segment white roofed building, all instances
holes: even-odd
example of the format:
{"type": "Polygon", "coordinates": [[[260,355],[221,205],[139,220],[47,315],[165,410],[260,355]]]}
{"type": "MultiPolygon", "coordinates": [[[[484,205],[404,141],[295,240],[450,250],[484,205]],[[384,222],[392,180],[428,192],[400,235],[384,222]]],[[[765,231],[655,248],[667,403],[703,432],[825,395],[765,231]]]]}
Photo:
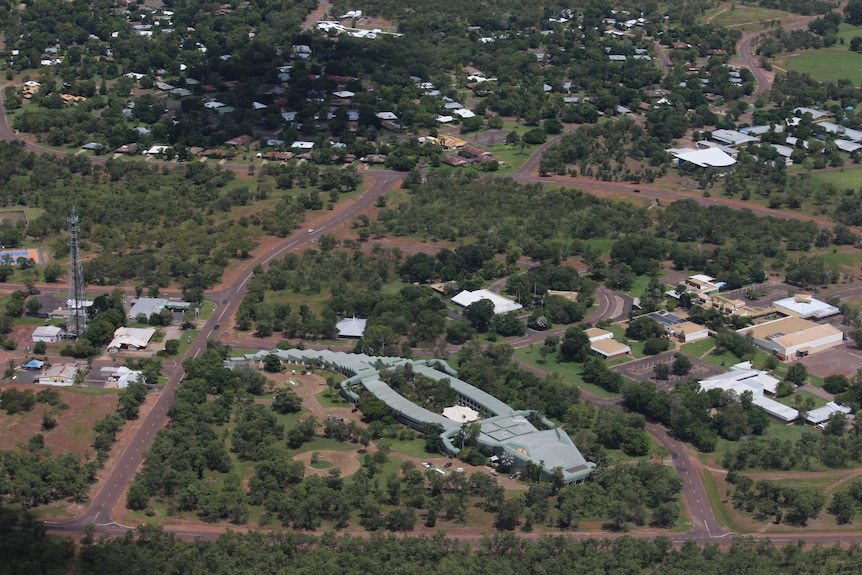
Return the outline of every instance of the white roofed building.
{"type": "Polygon", "coordinates": [[[819,319],[833,315],[838,314],[840,310],[836,307],[814,298],[810,295],[804,294],[797,294],[795,296],[775,301],[773,305],[777,310],[785,315],[799,317],[805,319],[813,318],[819,319]]]}
{"type": "Polygon", "coordinates": [[[118,351],[122,349],[137,350],[143,349],[147,347],[151,339],[155,334],[155,328],[136,328],[120,327],[115,330],[113,339],[108,345],[108,351],[118,351]]]}
{"type": "Polygon", "coordinates": [[[762,408],[770,415],[784,422],[790,422],[798,418],[797,410],[764,396],[764,391],[774,394],[780,381],[764,371],[753,369],[750,362],[742,362],[731,367],[730,371],[704,380],[699,382],[701,391],[716,389],[735,392],[739,397],[747,391],[752,393],[752,403],[762,408]]]}
{"type": "Polygon", "coordinates": [[[336,324],[336,329],[338,332],[339,337],[350,338],[361,338],[363,335],[366,327],[367,321],[366,319],[358,319],[354,317],[343,319],[336,324]]]}
{"type": "Polygon", "coordinates": [[[52,326],[39,326],[34,331],[31,338],[33,342],[57,343],[61,339],[63,332],[61,328],[56,326],[52,326]]]}
{"type": "Polygon", "coordinates": [[[671,154],[677,158],[679,164],[689,163],[701,168],[716,168],[725,170],[729,170],[737,162],[733,157],[717,147],[703,149],[683,148],[666,150],[671,154]]]}
{"type": "Polygon", "coordinates": [[[496,293],[489,290],[482,289],[474,291],[464,290],[452,298],[452,302],[465,308],[474,303],[484,299],[490,300],[494,305],[494,313],[497,314],[507,313],[521,309],[522,305],[511,300],[503,297],[496,293]]]}
{"type": "Polygon", "coordinates": [[[458,406],[448,407],[443,410],[443,416],[453,421],[460,423],[468,423],[480,420],[479,412],[469,407],[457,405],[458,406]]]}
{"type": "Polygon", "coordinates": [[[852,412],[851,408],[846,406],[841,405],[834,402],[828,402],[825,406],[809,411],[806,417],[806,422],[816,426],[826,425],[833,413],[842,413],[846,416],[852,412]]]}

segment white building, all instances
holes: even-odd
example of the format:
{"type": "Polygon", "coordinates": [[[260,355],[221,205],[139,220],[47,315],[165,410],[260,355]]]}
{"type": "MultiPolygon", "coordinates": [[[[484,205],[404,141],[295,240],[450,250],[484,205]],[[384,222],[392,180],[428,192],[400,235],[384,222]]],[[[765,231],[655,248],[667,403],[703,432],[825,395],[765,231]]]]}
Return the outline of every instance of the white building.
{"type": "Polygon", "coordinates": [[[811,318],[820,319],[833,315],[838,314],[840,310],[836,307],[816,299],[809,295],[805,294],[797,294],[795,296],[775,301],[773,305],[778,311],[786,315],[807,319],[811,318]]]}
{"type": "Polygon", "coordinates": [[[522,305],[511,300],[503,297],[496,293],[489,290],[482,289],[473,291],[464,290],[452,298],[452,302],[465,308],[474,303],[484,299],[491,301],[494,305],[494,313],[497,314],[507,313],[521,309],[522,305]]]}
{"type": "Polygon", "coordinates": [[[132,320],[136,319],[138,315],[144,315],[148,320],[151,315],[160,313],[168,303],[168,300],[161,298],[146,298],[142,297],[135,301],[130,310],[128,316],[132,320]]]}
{"type": "Polygon", "coordinates": [[[37,383],[44,385],[63,386],[70,386],[74,384],[78,371],[77,364],[73,363],[65,364],[53,366],[38,378],[37,383]]]}
{"type": "Polygon", "coordinates": [[[672,326],[670,327],[671,334],[682,342],[687,343],[701,340],[709,337],[709,332],[707,327],[693,322],[684,322],[684,323],[672,326]]]}
{"type": "Polygon", "coordinates": [[[115,330],[113,340],[109,343],[107,348],[109,352],[115,352],[123,349],[134,350],[138,350],[146,348],[150,340],[155,334],[155,328],[136,328],[120,327],[115,330]]]}
{"type": "Polygon", "coordinates": [[[336,325],[339,337],[352,338],[361,338],[363,335],[366,327],[367,319],[358,319],[354,317],[352,318],[346,318],[340,321],[336,325]]]}
{"type": "Polygon", "coordinates": [[[32,335],[32,341],[34,342],[57,343],[61,338],[63,333],[61,328],[56,326],[39,326],[34,331],[32,335]]]}
{"type": "Polygon", "coordinates": [[[764,390],[774,394],[779,381],[764,371],[752,369],[750,362],[742,362],[731,367],[731,371],[703,380],[699,382],[701,391],[708,391],[714,389],[720,389],[726,391],[733,391],[739,396],[747,391],[752,393],[752,403],[762,408],[770,415],[784,422],[791,422],[798,418],[797,410],[764,396],[764,390]]]}
{"type": "Polygon", "coordinates": [[[842,413],[846,416],[852,412],[851,408],[846,406],[841,405],[834,402],[829,402],[827,405],[810,411],[806,417],[806,421],[811,424],[817,426],[825,426],[833,413],[842,413]]]}

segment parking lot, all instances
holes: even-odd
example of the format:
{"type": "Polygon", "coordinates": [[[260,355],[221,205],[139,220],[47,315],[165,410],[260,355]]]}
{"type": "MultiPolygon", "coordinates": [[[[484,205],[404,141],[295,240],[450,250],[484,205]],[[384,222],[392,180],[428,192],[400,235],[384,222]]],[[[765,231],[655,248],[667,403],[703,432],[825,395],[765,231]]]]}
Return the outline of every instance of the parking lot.
{"type": "Polygon", "coordinates": [[[673,389],[678,383],[693,378],[699,380],[723,373],[725,371],[720,368],[693,356],[684,354],[692,363],[692,367],[688,374],[683,376],[670,375],[668,380],[656,380],[654,369],[657,364],[673,364],[675,352],[669,351],[661,354],[615,366],[611,368],[626,377],[640,382],[647,381],[654,381],[658,389],[665,390],[673,389]]]}
{"type": "Polygon", "coordinates": [[[786,284],[774,282],[765,283],[720,293],[719,295],[731,299],[737,299],[745,301],[748,305],[761,308],[770,306],[776,301],[787,297],[792,290],[798,292],[800,288],[795,288],[786,284]],[[768,293],[756,299],[749,299],[746,294],[750,291],[758,292],[763,291],[769,292],[768,293]]]}
{"type": "Polygon", "coordinates": [[[855,376],[858,370],[862,368],[862,350],[857,349],[851,340],[838,347],[827,350],[802,358],[799,362],[805,365],[811,374],[821,377],[836,374],[842,374],[850,377],[855,376]]]}

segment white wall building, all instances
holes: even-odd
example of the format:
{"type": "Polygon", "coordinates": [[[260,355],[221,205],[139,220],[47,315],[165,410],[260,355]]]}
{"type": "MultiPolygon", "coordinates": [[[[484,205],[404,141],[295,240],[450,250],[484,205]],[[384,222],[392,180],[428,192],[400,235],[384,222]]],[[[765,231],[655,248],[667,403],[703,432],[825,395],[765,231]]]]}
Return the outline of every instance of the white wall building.
{"type": "Polygon", "coordinates": [[[56,326],[39,326],[34,331],[32,335],[32,341],[36,342],[55,343],[60,341],[63,332],[61,328],[56,326]]]}
{"type": "Polygon", "coordinates": [[[464,290],[452,298],[452,302],[466,308],[471,304],[484,299],[490,300],[494,305],[494,313],[497,314],[507,313],[521,309],[522,305],[489,290],[482,289],[473,291],[464,290]]]}
{"type": "Polygon", "coordinates": [[[779,381],[766,372],[753,369],[749,361],[732,366],[730,371],[704,380],[699,382],[701,391],[708,391],[714,389],[720,389],[726,391],[732,391],[740,396],[748,390],[752,395],[752,403],[762,408],[770,415],[784,422],[791,422],[798,418],[799,414],[797,410],[764,396],[765,389],[774,394],[779,381]]]}

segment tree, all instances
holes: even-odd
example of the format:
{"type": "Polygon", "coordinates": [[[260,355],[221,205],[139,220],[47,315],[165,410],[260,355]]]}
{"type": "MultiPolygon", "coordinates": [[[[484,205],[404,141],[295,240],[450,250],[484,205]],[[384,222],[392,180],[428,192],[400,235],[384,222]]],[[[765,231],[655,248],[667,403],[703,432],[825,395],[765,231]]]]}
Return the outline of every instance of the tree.
{"type": "Polygon", "coordinates": [[[170,339],[165,341],[164,348],[165,353],[169,355],[176,355],[178,352],[180,344],[180,341],[176,339],[170,339]]]}
{"type": "Polygon", "coordinates": [[[848,23],[854,26],[862,25],[862,0],[850,0],[844,8],[844,13],[848,23]]]}
{"type": "Polygon", "coordinates": [[[296,393],[291,390],[283,389],[277,392],[271,407],[275,412],[280,414],[297,413],[301,410],[302,399],[296,393]]]}
{"type": "Polygon", "coordinates": [[[44,279],[46,283],[54,283],[58,282],[63,275],[63,269],[60,265],[54,262],[48,264],[45,268],[43,272],[44,279]]]}
{"type": "Polygon", "coordinates": [[[671,372],[671,368],[668,364],[664,363],[659,364],[655,365],[654,370],[656,380],[667,380],[669,377],[671,372]]]}
{"type": "Polygon", "coordinates": [[[687,356],[680,354],[675,354],[675,358],[672,367],[672,371],[673,375],[680,376],[688,374],[692,366],[691,362],[687,356]]]}
{"type": "Polygon", "coordinates": [[[843,491],[835,494],[831,503],[828,509],[829,513],[836,516],[836,522],[840,525],[845,525],[851,523],[856,513],[856,500],[850,493],[843,491]]]}
{"type": "Polygon", "coordinates": [[[589,337],[581,327],[571,327],[566,330],[565,334],[560,346],[560,357],[562,361],[580,362],[584,362],[590,350],[590,344],[589,337]]]}
{"type": "Polygon", "coordinates": [[[264,371],[271,373],[279,373],[285,369],[280,358],[276,355],[267,355],[264,361],[264,371]]]}
{"type": "Polygon", "coordinates": [[[37,315],[42,307],[42,303],[37,297],[32,297],[27,300],[25,306],[28,315],[34,316],[37,315]]]}
{"type": "Polygon", "coordinates": [[[472,328],[479,332],[486,332],[490,325],[491,321],[494,316],[494,303],[490,300],[486,299],[482,299],[472,303],[465,309],[464,317],[470,324],[472,328]]]}
{"type": "Polygon", "coordinates": [[[807,382],[808,376],[807,369],[805,365],[801,363],[795,363],[789,368],[785,379],[790,382],[798,386],[803,386],[807,382]]]}
{"type": "Polygon", "coordinates": [[[670,347],[670,343],[668,339],[664,338],[649,338],[644,345],[644,353],[648,355],[656,355],[665,351],[670,347]]]}

